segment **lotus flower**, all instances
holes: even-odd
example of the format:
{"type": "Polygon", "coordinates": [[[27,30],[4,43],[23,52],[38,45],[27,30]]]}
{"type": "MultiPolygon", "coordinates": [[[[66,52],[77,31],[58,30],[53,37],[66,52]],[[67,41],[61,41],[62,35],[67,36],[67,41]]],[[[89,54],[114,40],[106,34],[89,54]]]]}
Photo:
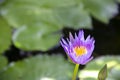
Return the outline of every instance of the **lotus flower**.
{"type": "Polygon", "coordinates": [[[88,62],[94,58],[91,56],[93,52],[94,48],[94,44],[95,42],[94,38],[90,37],[90,34],[85,40],[84,35],[84,31],[82,30],[80,30],[77,37],[76,32],[75,35],[75,39],[70,32],[69,37],[70,38],[66,40],[62,38],[60,42],[65,51],[70,59],[71,59],[73,63],[78,64],[84,65],[88,62]]]}

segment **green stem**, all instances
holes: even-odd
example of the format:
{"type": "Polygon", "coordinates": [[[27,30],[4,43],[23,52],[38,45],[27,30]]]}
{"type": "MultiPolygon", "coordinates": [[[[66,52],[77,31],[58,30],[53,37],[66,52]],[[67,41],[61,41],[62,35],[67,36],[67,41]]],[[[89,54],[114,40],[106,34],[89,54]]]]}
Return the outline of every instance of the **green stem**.
{"type": "Polygon", "coordinates": [[[75,66],[73,75],[72,80],[76,80],[77,72],[78,74],[79,64],[76,64],[75,66]]]}

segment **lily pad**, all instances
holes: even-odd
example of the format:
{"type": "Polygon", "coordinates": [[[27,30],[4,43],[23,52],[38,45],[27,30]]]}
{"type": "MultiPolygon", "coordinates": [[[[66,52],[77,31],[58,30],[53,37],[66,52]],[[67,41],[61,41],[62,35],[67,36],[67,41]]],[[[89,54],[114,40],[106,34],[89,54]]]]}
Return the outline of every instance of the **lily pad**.
{"type": "Polygon", "coordinates": [[[107,64],[108,73],[107,71],[108,75],[107,80],[119,80],[120,78],[119,74],[120,75],[119,71],[120,73],[120,68],[117,67],[120,67],[120,56],[103,56],[105,57],[100,57],[94,60],[87,64],[86,68],[85,69],[80,71],[79,73],[79,77],[80,79],[89,80],[96,80],[98,76],[98,74],[101,68],[106,64],[107,64]],[[113,74],[112,75],[112,76],[109,75],[113,74]]]}
{"type": "Polygon", "coordinates": [[[21,49],[28,50],[41,50],[45,51],[51,48],[56,45],[59,40],[60,34],[56,34],[54,33],[59,31],[64,27],[70,27],[76,29],[83,28],[87,28],[91,29],[92,27],[91,15],[103,22],[106,23],[117,13],[118,9],[117,4],[115,0],[72,0],[6,0],[3,5],[1,5],[0,11],[1,15],[8,23],[10,25],[14,28],[16,29],[16,30],[13,36],[13,41],[16,46],[21,49]],[[41,36],[37,35],[36,34],[36,33],[40,33],[41,36]],[[27,29],[22,30],[24,26],[27,29]],[[16,36],[14,38],[14,35],[18,35],[16,36]],[[39,29],[39,32],[38,30],[35,29],[39,29]],[[33,29],[34,31],[31,30],[33,29]],[[50,35],[53,34],[55,35],[50,35]]]}
{"type": "Polygon", "coordinates": [[[120,0],[116,0],[119,2],[120,4],[120,0]]]}
{"type": "Polygon", "coordinates": [[[88,12],[91,12],[89,13],[93,15],[91,16],[93,16],[97,19],[105,23],[108,23],[110,19],[118,13],[118,7],[115,1],[116,0],[82,0],[85,5],[85,9],[86,8],[88,12]]]}
{"type": "Polygon", "coordinates": [[[91,27],[92,25],[91,21],[92,23],[91,18],[89,14],[86,10],[84,10],[82,2],[81,4],[76,7],[77,6],[73,7],[60,8],[56,10],[55,11],[57,15],[56,17],[58,21],[62,24],[64,25],[62,26],[65,26],[70,27],[75,29],[84,28],[89,28],[87,29],[93,28],[91,27]]]}
{"type": "Polygon", "coordinates": [[[60,38],[60,34],[56,32],[51,33],[49,32],[45,32],[45,29],[40,27],[29,27],[31,28],[24,26],[22,27],[21,27],[15,31],[14,35],[13,36],[13,41],[16,47],[20,48],[24,50],[41,50],[46,51],[46,50],[51,48],[54,47],[55,44],[60,43],[58,42],[60,38]]]}
{"type": "Polygon", "coordinates": [[[20,27],[25,25],[29,27],[28,25],[30,25],[34,26],[39,25],[39,27],[42,27],[41,24],[50,24],[46,27],[51,27],[51,29],[56,28],[58,30],[64,27],[64,26],[68,26],[76,28],[80,27],[79,28],[83,27],[87,28],[91,28],[91,19],[89,15],[86,11],[85,12],[82,5],[84,5],[81,3],[80,8],[78,2],[74,0],[59,0],[61,1],[55,0],[23,0],[8,0],[10,1],[6,1],[6,4],[2,6],[1,11],[2,15],[9,23],[11,25],[16,28],[16,27],[20,27]]]}
{"type": "MultiPolygon", "coordinates": [[[[2,15],[9,23],[10,24],[14,27],[20,27],[24,25],[29,25],[27,24],[34,26],[37,24],[44,23],[44,24],[48,23],[53,25],[55,25],[50,27],[52,28],[57,27],[57,29],[61,29],[64,26],[71,26],[74,28],[79,28],[83,27],[81,28],[91,28],[91,21],[90,14],[91,14],[96,18],[103,22],[107,23],[111,17],[112,18],[118,11],[118,9],[117,4],[115,0],[79,0],[59,0],[61,1],[55,0],[19,0],[8,0],[10,1],[6,1],[4,5],[2,6],[1,11],[2,15]],[[59,12],[61,13],[56,13],[56,11],[59,12]]],[[[49,25],[48,26],[49,28],[49,25]]]]}
{"type": "Polygon", "coordinates": [[[12,31],[11,27],[10,27],[6,21],[1,17],[0,18],[0,55],[2,53],[7,49],[8,49],[11,43],[12,31]]]}
{"type": "Polygon", "coordinates": [[[3,56],[1,54],[0,59],[0,74],[3,70],[3,68],[4,70],[7,64],[7,59],[3,56]]]}
{"type": "Polygon", "coordinates": [[[108,73],[108,78],[105,80],[120,80],[120,65],[116,65],[118,66],[114,66],[116,67],[111,69],[109,75],[108,73]]]}
{"type": "Polygon", "coordinates": [[[63,56],[59,55],[54,55],[50,56],[44,55],[38,55],[34,57],[31,57],[27,59],[20,61],[19,61],[15,63],[15,62],[10,64],[6,70],[0,75],[0,80],[9,80],[7,79],[12,80],[70,80],[72,75],[72,71],[74,67],[68,62],[64,60],[63,56]]]}

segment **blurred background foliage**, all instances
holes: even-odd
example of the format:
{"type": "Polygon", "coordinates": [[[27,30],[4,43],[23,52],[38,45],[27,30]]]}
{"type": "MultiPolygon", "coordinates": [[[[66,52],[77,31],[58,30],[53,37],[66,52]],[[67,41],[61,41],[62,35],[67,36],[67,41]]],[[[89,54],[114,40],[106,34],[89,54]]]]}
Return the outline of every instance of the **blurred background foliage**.
{"type": "Polygon", "coordinates": [[[81,80],[97,80],[98,74],[98,73],[103,66],[103,65],[107,64],[108,74],[107,79],[105,80],[120,80],[120,75],[119,77],[120,73],[120,56],[103,56],[98,58],[97,58],[92,61],[89,63],[87,65],[84,70],[79,71],[79,76],[81,80]]]}
{"type": "MultiPolygon", "coordinates": [[[[71,0],[59,0],[61,1],[55,0],[6,0],[2,2],[0,8],[0,13],[1,17],[5,20],[3,25],[1,21],[1,26],[6,28],[9,27],[9,26],[15,30],[13,30],[12,41],[16,47],[17,47],[24,50],[40,50],[45,51],[56,45],[59,41],[60,37],[60,33],[58,32],[66,26],[69,27],[76,29],[83,28],[92,28],[92,23],[91,16],[101,21],[101,22],[108,23],[111,17],[112,18],[118,11],[118,6],[115,0],[71,0]]],[[[6,33],[6,34],[10,34],[11,30],[10,28],[8,32],[7,30],[6,33]]],[[[8,44],[1,45],[2,47],[4,46],[8,46],[8,44]]],[[[9,41],[11,41],[11,38],[8,38],[9,41]]],[[[8,48],[9,47],[5,47],[4,49],[8,48]]],[[[5,32],[6,31],[1,31],[1,32],[5,32]]],[[[0,36],[0,37],[5,38],[1,36],[0,36]]],[[[3,39],[6,40],[6,39],[7,38],[3,39]]]]}
{"type": "MultiPolygon", "coordinates": [[[[73,69],[73,65],[69,63],[64,60],[65,54],[59,44],[60,38],[66,36],[67,38],[69,31],[74,32],[79,30],[80,29],[84,29],[85,31],[85,36],[89,34],[90,34],[95,37],[96,43],[95,47],[96,45],[94,56],[95,58],[101,55],[103,55],[110,54],[115,55],[120,53],[120,31],[118,27],[120,26],[120,9],[119,4],[120,0],[0,0],[0,80],[13,80],[46,80],[46,78],[49,80],[70,80],[71,76],[71,73],[73,69]],[[51,55],[49,54],[63,54],[61,55],[51,55]],[[43,54],[39,56],[37,54],[43,54]],[[36,56],[33,57],[33,55],[36,55],[36,56]],[[28,57],[30,58],[25,58],[28,57]]],[[[117,68],[113,66],[113,69],[109,69],[109,75],[115,74],[116,75],[112,75],[113,79],[108,76],[108,80],[120,80],[119,76],[115,76],[120,73],[115,72],[115,71],[119,71],[120,69],[118,68],[120,65],[115,65],[118,66],[117,68]],[[118,77],[117,79],[115,78],[118,77]]],[[[106,62],[102,63],[96,70],[100,70],[107,61],[115,60],[117,64],[118,60],[120,57],[112,56],[109,57],[100,59],[102,61],[105,59],[106,62]]],[[[86,66],[85,70],[89,70],[88,67],[92,69],[93,69],[98,66],[96,61],[95,59],[93,66],[95,67],[91,67],[92,62],[86,66]]],[[[84,77],[80,74],[80,78],[82,79],[84,77]]]]}
{"type": "Polygon", "coordinates": [[[50,56],[44,55],[37,55],[39,56],[31,57],[30,58],[20,61],[19,61],[15,63],[14,62],[5,67],[7,69],[3,69],[3,70],[0,74],[0,80],[9,80],[7,79],[12,80],[70,80],[72,75],[73,65],[71,65],[65,61],[65,59],[60,55],[54,55],[50,56]]]}

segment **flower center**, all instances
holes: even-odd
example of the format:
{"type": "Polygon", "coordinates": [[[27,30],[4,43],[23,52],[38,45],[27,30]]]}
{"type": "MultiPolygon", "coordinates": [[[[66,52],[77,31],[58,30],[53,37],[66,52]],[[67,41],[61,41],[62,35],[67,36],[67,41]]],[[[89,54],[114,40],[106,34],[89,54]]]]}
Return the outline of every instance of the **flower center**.
{"type": "Polygon", "coordinates": [[[76,56],[80,56],[86,54],[87,51],[85,47],[83,46],[78,47],[80,46],[78,46],[73,49],[73,50],[76,54],[76,56]]]}

